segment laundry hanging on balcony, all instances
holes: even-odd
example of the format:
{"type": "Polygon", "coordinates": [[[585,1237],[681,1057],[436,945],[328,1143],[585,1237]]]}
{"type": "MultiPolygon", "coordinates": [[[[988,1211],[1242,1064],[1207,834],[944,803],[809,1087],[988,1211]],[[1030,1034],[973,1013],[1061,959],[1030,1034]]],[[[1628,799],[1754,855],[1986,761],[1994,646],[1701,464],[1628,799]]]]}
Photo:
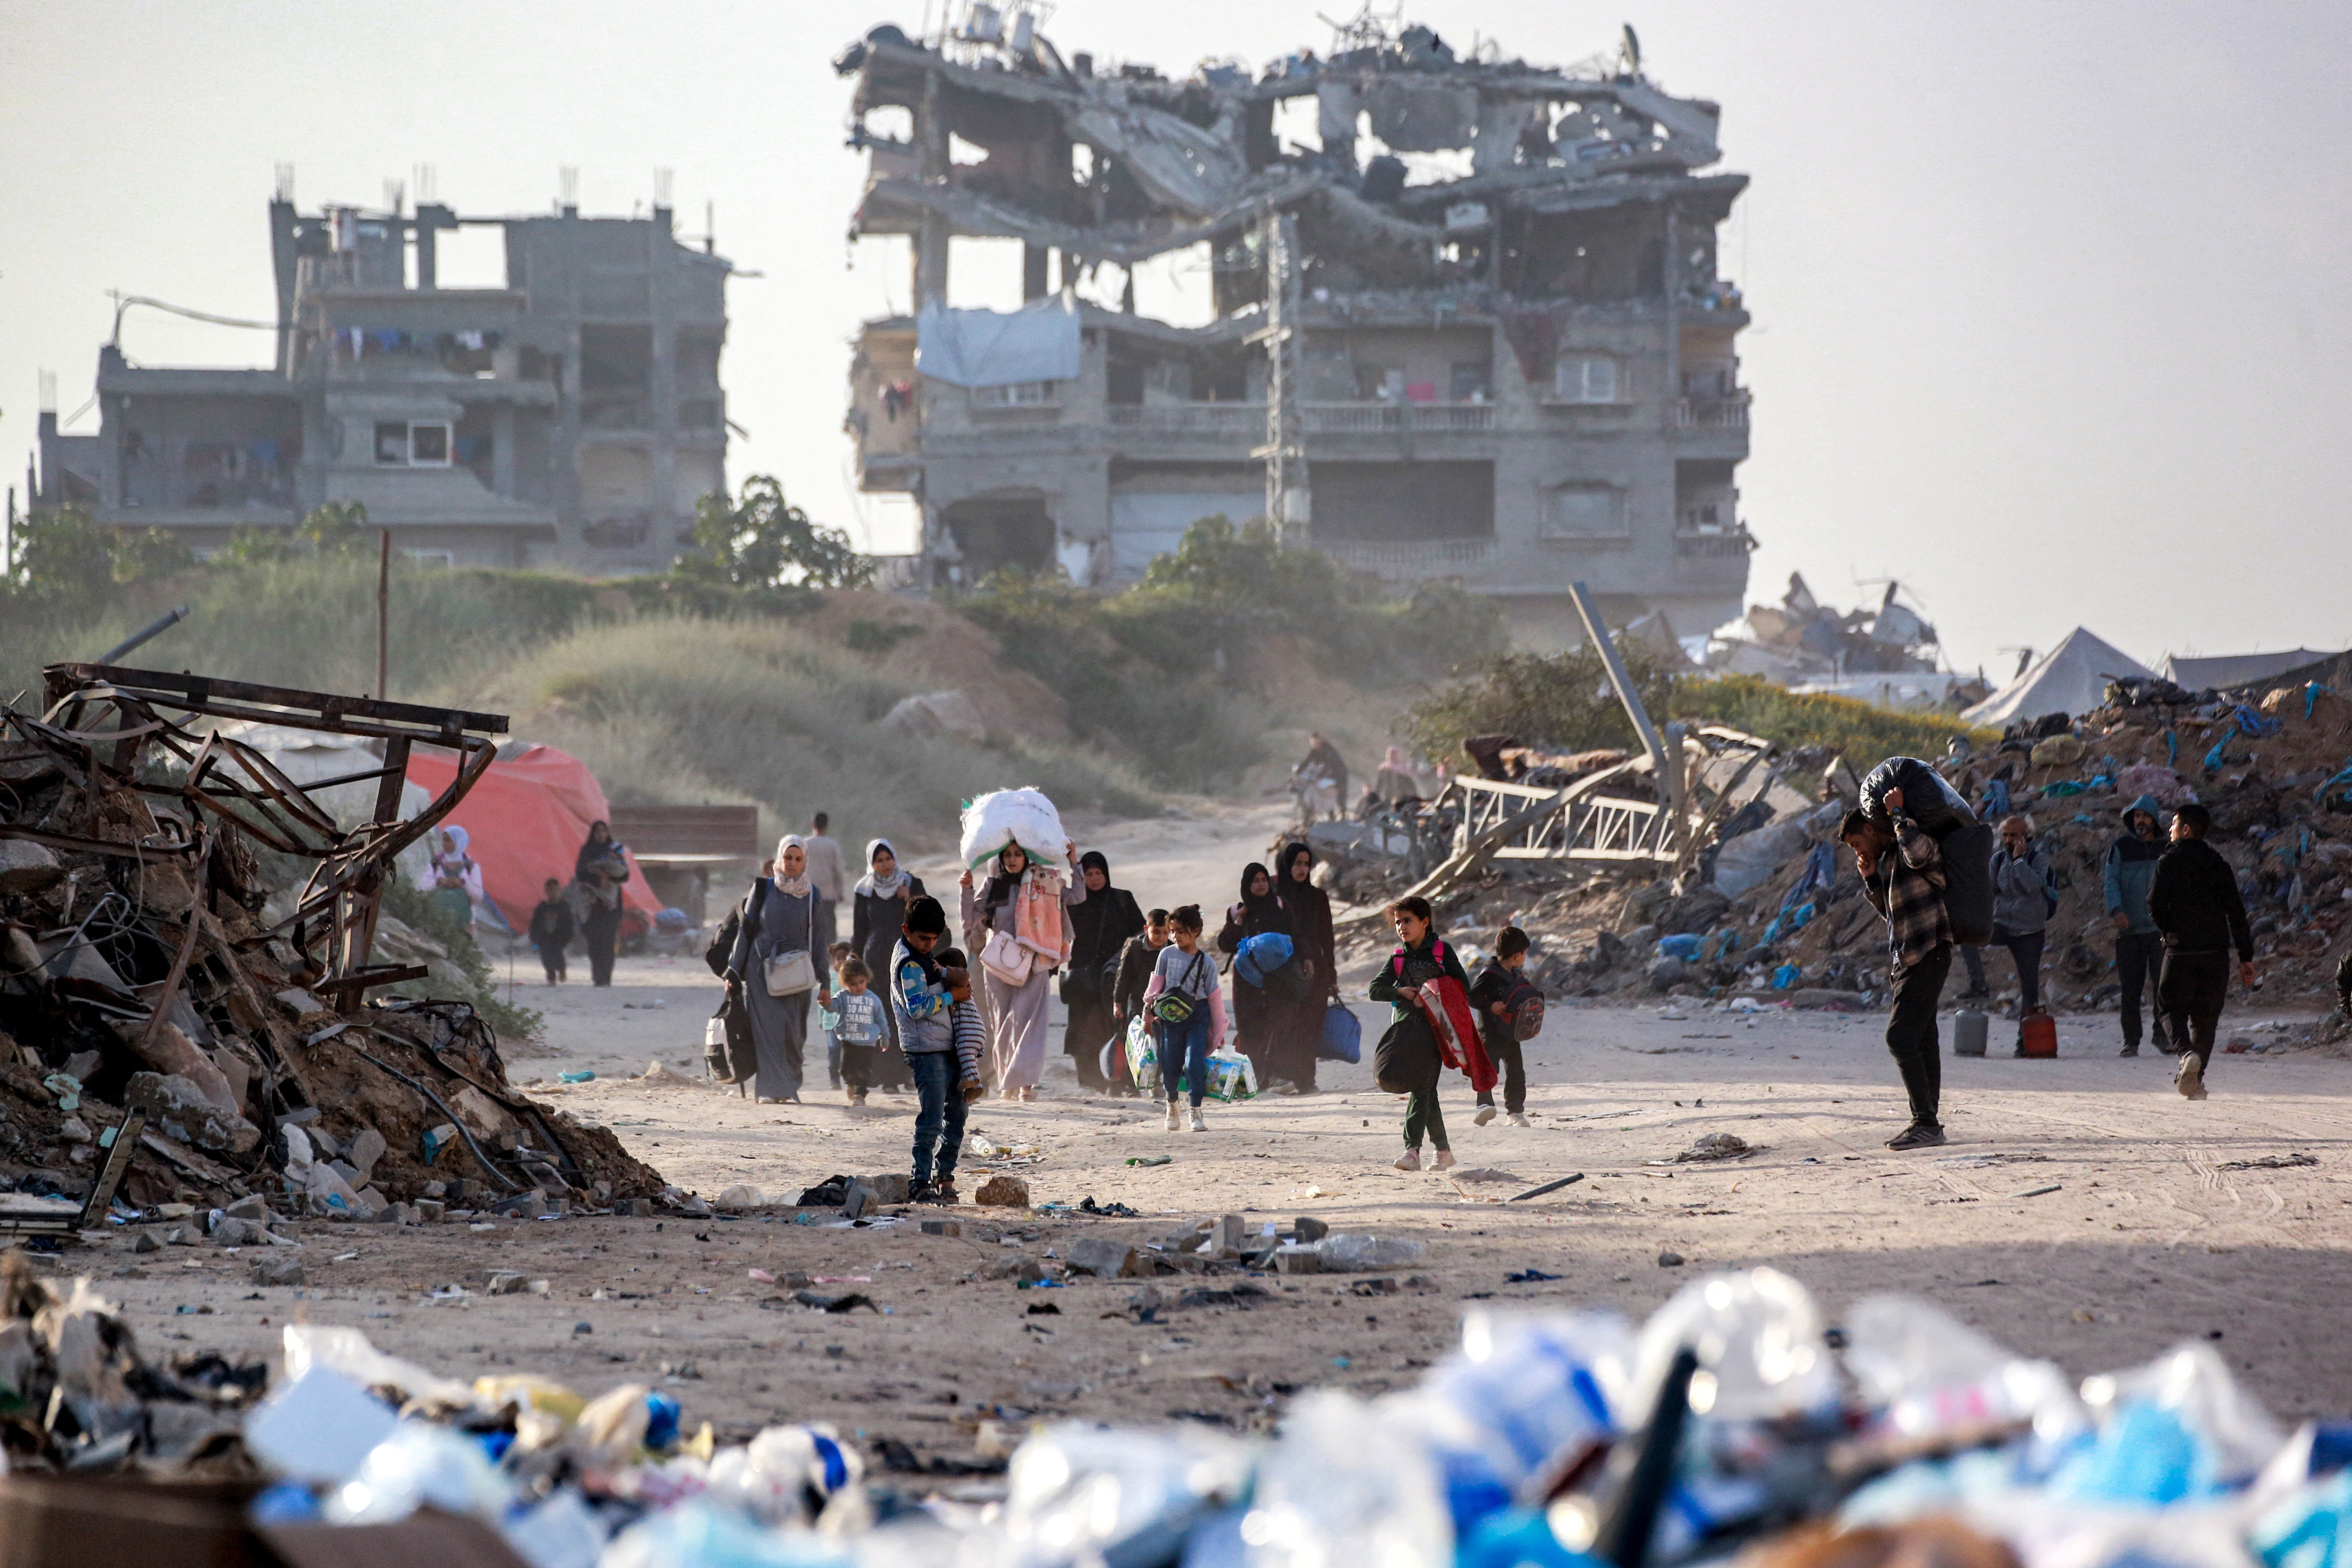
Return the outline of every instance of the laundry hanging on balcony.
{"type": "Polygon", "coordinates": [[[1079,319],[1074,300],[1066,295],[1035,300],[1011,314],[977,309],[948,309],[935,301],[926,304],[919,316],[917,365],[924,375],[965,387],[985,387],[1076,379],[1080,368],[1081,339],[1079,319]]]}

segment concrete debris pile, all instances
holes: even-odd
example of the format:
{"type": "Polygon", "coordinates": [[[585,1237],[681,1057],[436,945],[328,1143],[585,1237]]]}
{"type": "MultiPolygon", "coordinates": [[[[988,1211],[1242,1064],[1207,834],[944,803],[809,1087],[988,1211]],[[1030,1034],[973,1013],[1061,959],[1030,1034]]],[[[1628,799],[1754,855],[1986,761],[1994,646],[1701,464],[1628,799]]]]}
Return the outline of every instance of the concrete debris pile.
{"type": "Polygon", "coordinates": [[[1900,584],[1889,582],[1877,606],[1841,613],[1817,600],[1801,574],[1791,573],[1789,588],[1779,605],[1750,605],[1744,621],[1712,639],[1706,662],[1710,668],[1731,673],[1762,674],[1786,683],[1863,673],[1930,672],[1937,668],[1941,650],[1936,628],[1898,598],[1900,584]]]}
{"type": "MultiPolygon", "coordinates": [[[[2162,808],[2198,799],[2214,813],[2213,845],[2236,869],[2251,916],[2268,1005],[2324,1005],[2333,999],[2335,971],[2352,946],[2352,700],[2309,682],[2221,695],[2135,683],[2078,721],[2060,715],[2018,723],[1990,752],[1946,757],[1937,768],[1987,820],[2025,813],[2059,889],[2042,976],[2046,1005],[2095,1011],[2116,1005],[2113,929],[2102,873],[2133,802],[2149,796],[2162,808]]],[[[1856,767],[1817,750],[1778,756],[1746,804],[1733,807],[1686,874],[1645,879],[1515,862],[1445,902],[1446,929],[1474,951],[1509,918],[1538,938],[1528,973],[1549,994],[1565,996],[1754,995],[1800,1005],[1864,1006],[1885,984],[1885,924],[1863,897],[1851,856],[1833,837],[1842,815],[1858,797],[1856,767]]],[[[2015,998],[2009,956],[1994,951],[1984,963],[1996,1003],[2015,998]]],[[[1968,984],[1957,969],[1948,995],[1968,984]]]]}
{"type": "MultiPolygon", "coordinates": [[[[16,1210],[86,1194],[128,1112],[145,1121],[121,1179],[113,1217],[168,1218],[248,1201],[291,1215],[415,1218],[494,1205],[599,1206],[662,1191],[659,1176],[625,1153],[613,1135],[522,1098],[509,1088],[494,1030],[465,1003],[395,998],[364,1005],[366,989],[425,974],[423,965],[372,963],[377,892],[393,858],[456,803],[457,785],[424,817],[341,828],[259,753],[170,714],[230,716],[338,726],[387,740],[383,795],[396,805],[401,765],[421,713],[448,745],[467,742],[465,717],[378,703],[123,671],[53,666],[46,710],[0,710],[0,1192],[26,1200],[0,1210],[0,1230],[16,1210]],[[290,864],[299,889],[274,901],[274,876],[290,864]]],[[[467,784],[491,753],[485,743],[459,772],[467,784]]]]}
{"type": "MultiPolygon", "coordinates": [[[[724,1447],[667,1393],[625,1383],[593,1397],[527,1373],[461,1383],[382,1353],[352,1329],[286,1328],[283,1379],[255,1406],[218,1398],[189,1427],[228,1411],[221,1441],[258,1475],[204,1499],[221,1562],[437,1562],[453,1567],[677,1568],[1105,1563],[1152,1568],[1182,1563],[1298,1568],[1372,1555],[1391,1568],[1570,1568],[1746,1561],[1783,1568],[1901,1561],[2035,1568],[2152,1556],[2152,1543],[2193,1537],[2211,1563],[2294,1563],[2352,1526],[2340,1432],[2327,1425],[2284,1434],[2203,1340],[2081,1383],[2055,1364],[2017,1357],[1925,1302],[1881,1294],[1853,1302],[1834,1327],[1799,1281],[1761,1268],[1694,1279],[1638,1326],[1612,1310],[1469,1312],[1460,1346],[1411,1387],[1368,1400],[1335,1388],[1298,1391],[1272,1436],[1244,1439],[1189,1420],[1150,1427],[1041,1422],[1021,1436],[983,1423],[972,1459],[926,1467],[887,1436],[863,1446],[824,1425],[781,1423],[724,1447]]],[[[0,1479],[0,1526],[12,1542],[108,1505],[142,1522],[163,1489],[152,1478],[89,1478],[77,1488],[0,1479]]],[[[67,1348],[104,1308],[79,1288],[43,1300],[55,1385],[106,1420],[67,1348]]],[[[1147,1321],[1196,1296],[1244,1306],[1259,1287],[1168,1295],[1148,1286],[1129,1296],[1129,1310],[1147,1321]]],[[[189,1537],[144,1521],[116,1561],[184,1559],[189,1537]]],[[[121,1406],[153,1415],[163,1396],[150,1387],[121,1406]]],[[[1070,1289],[1108,1294],[1126,1285],[1084,1279],[1070,1289]]]]}

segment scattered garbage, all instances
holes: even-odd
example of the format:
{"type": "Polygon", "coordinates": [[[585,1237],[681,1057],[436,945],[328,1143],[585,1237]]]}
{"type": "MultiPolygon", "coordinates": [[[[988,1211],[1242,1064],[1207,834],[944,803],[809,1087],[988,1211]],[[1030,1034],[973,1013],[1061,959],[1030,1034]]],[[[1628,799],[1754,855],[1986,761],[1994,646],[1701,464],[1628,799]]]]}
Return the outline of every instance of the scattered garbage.
{"type": "Polygon", "coordinates": [[[1688,1147],[1669,1158],[1646,1162],[1652,1165],[1719,1162],[1745,1158],[1757,1151],[1744,1140],[1728,1132],[1715,1132],[1701,1136],[1688,1147]]]}
{"type": "Polygon", "coordinates": [[[2222,1170],[2282,1169],[2316,1166],[2319,1163],[2314,1155],[2301,1152],[2282,1154],[2273,1154],[2252,1159],[2221,1163],[2217,1168],[2222,1170]]]}

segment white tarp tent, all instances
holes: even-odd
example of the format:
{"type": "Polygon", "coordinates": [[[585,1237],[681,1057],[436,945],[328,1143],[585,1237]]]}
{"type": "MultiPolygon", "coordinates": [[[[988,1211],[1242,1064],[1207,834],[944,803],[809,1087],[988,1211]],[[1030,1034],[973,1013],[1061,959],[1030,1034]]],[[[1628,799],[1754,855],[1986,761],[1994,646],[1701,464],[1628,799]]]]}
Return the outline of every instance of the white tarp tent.
{"type": "Polygon", "coordinates": [[[2016,679],[1960,715],[1967,722],[1996,728],[2054,712],[2080,715],[2102,705],[2107,682],[2116,678],[2154,679],[2154,672],[2079,626],[2016,679]]]}
{"type": "Polygon", "coordinates": [[[948,309],[936,300],[926,303],[919,315],[917,365],[922,375],[964,387],[987,387],[1074,380],[1080,374],[1081,338],[1079,317],[1074,300],[1064,295],[1034,300],[1016,312],[1003,313],[980,309],[948,309]]]}
{"type": "Polygon", "coordinates": [[[2237,686],[2261,680],[2332,658],[2330,653],[2300,648],[2272,653],[2206,657],[2168,656],[2159,668],[2164,677],[2190,690],[2237,686]]]}

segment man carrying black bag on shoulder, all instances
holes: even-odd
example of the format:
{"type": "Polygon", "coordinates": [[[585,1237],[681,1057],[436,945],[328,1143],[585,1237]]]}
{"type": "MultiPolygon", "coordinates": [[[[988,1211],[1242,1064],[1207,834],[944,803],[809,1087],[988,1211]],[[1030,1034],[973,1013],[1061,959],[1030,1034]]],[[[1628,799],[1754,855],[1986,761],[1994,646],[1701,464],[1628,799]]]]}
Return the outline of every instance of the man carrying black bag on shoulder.
{"type": "Polygon", "coordinates": [[[1879,798],[1887,815],[1876,818],[1859,809],[1847,813],[1839,837],[1853,849],[1868,901],[1886,919],[1889,929],[1894,1002],[1885,1037],[1905,1085],[1912,1120],[1908,1127],[1886,1144],[1895,1151],[1943,1145],[1947,1140],[1940,1120],[1940,1079],[1937,1010],[1952,960],[1952,928],[1945,905],[1946,877],[1941,846],[1905,811],[1906,792],[1898,787],[1885,790],[1879,798]]]}

